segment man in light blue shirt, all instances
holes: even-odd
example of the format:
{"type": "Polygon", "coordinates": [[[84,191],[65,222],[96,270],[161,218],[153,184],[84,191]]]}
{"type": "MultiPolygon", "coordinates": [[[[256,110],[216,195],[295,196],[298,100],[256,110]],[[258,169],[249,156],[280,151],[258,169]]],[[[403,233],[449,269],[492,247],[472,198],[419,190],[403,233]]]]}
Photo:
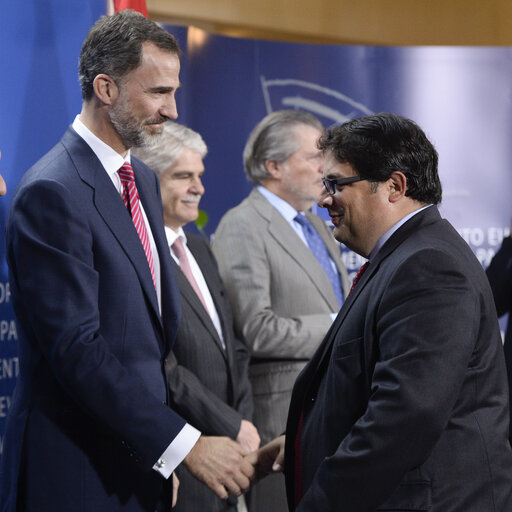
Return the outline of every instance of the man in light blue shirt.
{"type": "MultiPolygon", "coordinates": [[[[283,432],[293,383],[329,328],[349,289],[348,275],[341,260],[339,247],[325,222],[309,211],[322,192],[322,171],[324,159],[316,144],[323,130],[321,123],[311,114],[297,110],[283,110],[267,115],[254,129],[250,135],[244,151],[245,172],[255,186],[249,197],[223,217],[214,236],[213,249],[233,308],[237,331],[251,351],[250,374],[254,398],[254,422],[264,443],[283,432]]],[[[282,475],[276,475],[257,485],[252,492],[251,510],[258,512],[285,511],[286,500],[282,475]]]]}

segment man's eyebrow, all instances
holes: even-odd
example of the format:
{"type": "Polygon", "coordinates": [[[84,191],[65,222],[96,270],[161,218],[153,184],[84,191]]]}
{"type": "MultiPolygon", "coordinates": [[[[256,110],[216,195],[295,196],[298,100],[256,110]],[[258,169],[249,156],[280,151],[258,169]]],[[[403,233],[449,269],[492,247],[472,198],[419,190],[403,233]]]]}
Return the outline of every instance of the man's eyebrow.
{"type": "Polygon", "coordinates": [[[171,92],[176,91],[181,88],[181,82],[177,87],[159,86],[148,89],[149,92],[158,93],[167,93],[171,92]]]}

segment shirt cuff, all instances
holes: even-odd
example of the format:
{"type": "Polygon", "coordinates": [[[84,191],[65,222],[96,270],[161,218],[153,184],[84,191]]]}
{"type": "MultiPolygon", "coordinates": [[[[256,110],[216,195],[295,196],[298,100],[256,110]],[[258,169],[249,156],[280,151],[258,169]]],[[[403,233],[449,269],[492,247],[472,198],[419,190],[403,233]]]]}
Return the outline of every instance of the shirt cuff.
{"type": "Polygon", "coordinates": [[[186,423],[185,425],[179,433],[170,444],[162,455],[154,465],[152,469],[161,474],[164,478],[168,479],[173,472],[195,445],[201,434],[197,429],[186,423]]]}

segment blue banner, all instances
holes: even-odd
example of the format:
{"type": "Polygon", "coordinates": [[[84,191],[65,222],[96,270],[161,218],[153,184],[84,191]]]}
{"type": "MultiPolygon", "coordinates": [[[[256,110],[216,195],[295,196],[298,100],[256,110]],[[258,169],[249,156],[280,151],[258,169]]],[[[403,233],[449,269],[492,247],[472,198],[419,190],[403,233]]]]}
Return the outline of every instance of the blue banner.
{"type": "MultiPolygon", "coordinates": [[[[182,79],[184,85],[181,100],[185,105],[185,114],[180,120],[201,133],[210,150],[206,159],[205,194],[201,204],[211,218],[206,230],[212,234],[226,209],[238,204],[251,188],[243,172],[242,151],[250,131],[263,116],[276,109],[299,108],[315,113],[326,126],[359,116],[384,111],[396,113],[412,118],[424,129],[440,153],[440,174],[444,190],[441,210],[471,246],[482,264],[486,266],[508,232],[511,217],[512,163],[512,83],[510,79],[512,68],[512,48],[415,47],[395,48],[295,44],[230,38],[202,33],[193,29],[194,37],[189,37],[187,49],[187,73],[182,79]]],[[[347,254],[347,262],[352,271],[359,266],[359,259],[347,254]]]]}
{"type": "Polygon", "coordinates": [[[0,149],[2,156],[0,163],[0,172],[7,182],[8,192],[6,197],[0,199],[0,310],[0,455],[6,418],[19,368],[16,324],[12,308],[5,253],[4,233],[6,215],[10,199],[23,173],[56,143],[81,107],[81,96],[77,73],[79,52],[84,38],[92,25],[105,11],[106,5],[105,0],[25,0],[21,2],[3,2],[0,24],[0,149]]]}
{"type": "MultiPolygon", "coordinates": [[[[472,247],[482,264],[486,266],[508,232],[512,210],[510,198],[512,187],[512,80],[512,48],[417,47],[399,48],[281,43],[215,36],[193,28],[167,27],[177,37],[184,51],[181,78],[183,86],[177,96],[180,121],[201,133],[209,148],[204,179],[206,193],[200,206],[210,216],[205,231],[211,236],[225,211],[238,204],[252,189],[243,172],[242,151],[250,131],[263,116],[276,109],[301,108],[316,114],[326,126],[362,115],[383,111],[398,113],[414,119],[427,133],[440,152],[440,173],[444,190],[442,212],[455,226],[472,247]]],[[[4,3],[0,20],[0,119],[1,172],[8,183],[8,196],[0,200],[0,229],[3,234],[9,200],[22,174],[55,144],[80,110],[81,100],[77,74],[78,55],[85,35],[94,22],[105,10],[105,0],[28,0],[4,3]]],[[[0,442],[18,370],[17,332],[12,309],[2,235],[0,269],[0,442]]],[[[343,256],[352,275],[361,263],[361,257],[345,250],[343,256]]]]}

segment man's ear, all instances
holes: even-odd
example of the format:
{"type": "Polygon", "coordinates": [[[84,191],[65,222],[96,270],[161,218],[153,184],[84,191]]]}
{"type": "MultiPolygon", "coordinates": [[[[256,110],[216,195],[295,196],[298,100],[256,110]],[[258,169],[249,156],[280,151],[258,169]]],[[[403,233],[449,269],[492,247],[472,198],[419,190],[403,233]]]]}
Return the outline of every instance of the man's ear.
{"type": "Polygon", "coordinates": [[[402,172],[398,171],[394,171],[388,180],[389,192],[389,201],[394,203],[404,197],[407,189],[407,178],[402,172]]]}
{"type": "Polygon", "coordinates": [[[102,103],[108,105],[112,105],[115,101],[119,95],[119,89],[117,85],[113,79],[109,75],[105,74],[100,74],[95,77],[93,84],[93,88],[95,94],[102,103]]]}
{"type": "Polygon", "coordinates": [[[266,168],[269,173],[272,177],[274,179],[280,179],[282,175],[282,164],[278,162],[271,160],[266,160],[265,163],[266,168]]]}

